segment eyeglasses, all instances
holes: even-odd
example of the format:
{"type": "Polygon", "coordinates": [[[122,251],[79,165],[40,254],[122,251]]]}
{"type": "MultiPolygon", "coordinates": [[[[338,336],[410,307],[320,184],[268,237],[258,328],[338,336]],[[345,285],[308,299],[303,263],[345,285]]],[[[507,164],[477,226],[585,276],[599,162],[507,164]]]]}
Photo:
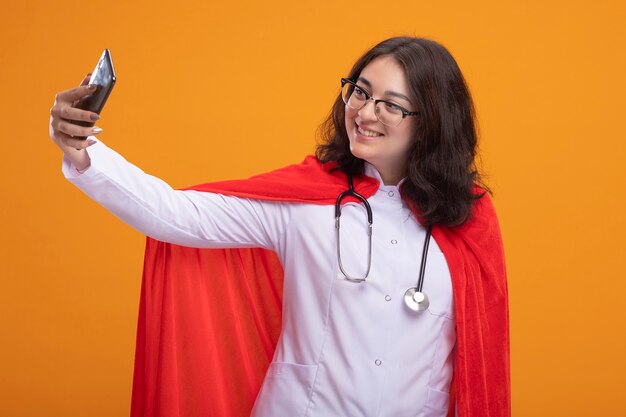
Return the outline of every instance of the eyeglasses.
{"type": "Polygon", "coordinates": [[[375,113],[378,120],[385,125],[394,127],[399,125],[406,116],[413,116],[419,114],[418,112],[411,112],[399,105],[390,101],[379,99],[374,99],[364,90],[353,81],[347,78],[341,78],[342,92],[342,99],[347,106],[353,109],[358,110],[362,108],[371,100],[375,102],[375,113]]]}

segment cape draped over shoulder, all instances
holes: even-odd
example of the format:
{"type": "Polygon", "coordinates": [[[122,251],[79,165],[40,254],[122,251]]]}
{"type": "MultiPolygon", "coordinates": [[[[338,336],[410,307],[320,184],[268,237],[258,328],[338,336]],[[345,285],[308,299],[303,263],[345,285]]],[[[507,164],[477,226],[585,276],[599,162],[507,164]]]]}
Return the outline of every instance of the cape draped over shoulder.
{"type": "MultiPolygon", "coordinates": [[[[131,417],[184,417],[193,415],[235,417],[249,416],[280,335],[283,271],[275,253],[262,248],[198,249],[161,242],[147,237],[139,310],[131,410],[131,417]]],[[[489,195],[485,195],[474,203],[470,219],[460,226],[451,228],[434,225],[432,235],[444,254],[452,279],[457,339],[454,370],[448,416],[453,417],[456,402],[458,417],[510,417],[510,359],[508,293],[504,253],[500,230],[494,207],[489,195]]],[[[312,154],[301,162],[245,179],[199,184],[185,189],[224,194],[252,199],[334,205],[338,195],[347,189],[347,176],[339,170],[329,172],[337,165],[333,162],[322,164],[312,154]]],[[[355,191],[367,198],[375,193],[380,184],[373,177],[361,176],[354,178],[355,191]]],[[[424,225],[417,208],[407,201],[418,221],[424,225]]],[[[484,190],[476,185],[473,192],[480,195],[484,190]]],[[[347,197],[341,202],[358,201],[355,197],[347,197]]]]}

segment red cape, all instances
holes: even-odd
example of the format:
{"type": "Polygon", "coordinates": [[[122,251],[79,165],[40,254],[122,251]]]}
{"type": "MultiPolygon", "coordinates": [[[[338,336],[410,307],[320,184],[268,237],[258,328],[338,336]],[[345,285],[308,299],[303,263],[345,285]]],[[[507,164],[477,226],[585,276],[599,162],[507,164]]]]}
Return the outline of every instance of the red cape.
{"type": "MultiPolygon", "coordinates": [[[[274,252],[263,249],[195,249],[162,242],[147,238],[139,314],[131,411],[131,417],[161,416],[166,417],[208,416],[241,417],[249,415],[274,351],[280,332],[283,270],[274,252]]],[[[458,417],[510,417],[510,376],[508,294],[503,246],[497,217],[490,196],[486,194],[474,204],[470,219],[460,226],[453,228],[433,226],[432,235],[445,256],[451,275],[454,298],[457,342],[449,415],[453,416],[456,402],[458,417]]],[[[186,188],[255,199],[323,204],[334,204],[338,195],[347,189],[347,176],[340,171],[329,172],[335,163],[322,164],[313,156],[307,156],[303,162],[246,179],[203,184],[186,188]]],[[[379,187],[378,180],[365,176],[354,178],[355,190],[368,199],[379,187]]],[[[418,220],[424,224],[417,209],[410,204],[418,220]]],[[[484,191],[475,185],[474,193],[484,191]]],[[[358,200],[345,198],[344,202],[358,200]]]]}

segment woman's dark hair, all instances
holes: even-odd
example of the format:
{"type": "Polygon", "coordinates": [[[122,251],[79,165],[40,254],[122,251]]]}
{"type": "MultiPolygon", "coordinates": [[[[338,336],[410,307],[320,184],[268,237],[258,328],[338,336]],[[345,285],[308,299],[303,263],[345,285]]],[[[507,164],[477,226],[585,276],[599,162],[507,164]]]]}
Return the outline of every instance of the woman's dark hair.
{"type": "MultiPolygon", "coordinates": [[[[477,138],[474,105],[464,78],[456,62],[446,48],[433,40],[411,37],[395,37],[383,41],[371,48],[355,63],[348,76],[352,80],[357,80],[362,70],[374,59],[383,56],[392,56],[403,68],[409,88],[409,97],[418,114],[412,146],[408,152],[408,177],[401,187],[401,193],[415,203],[426,224],[438,224],[450,227],[462,224],[469,218],[473,202],[485,193],[473,194],[474,182],[491,194],[491,190],[483,184],[475,164],[477,149],[477,138]]],[[[365,161],[352,155],[345,125],[345,104],[339,94],[326,120],[319,126],[318,133],[322,139],[316,150],[316,155],[321,162],[337,161],[337,168],[354,176],[363,174],[365,161]]]]}

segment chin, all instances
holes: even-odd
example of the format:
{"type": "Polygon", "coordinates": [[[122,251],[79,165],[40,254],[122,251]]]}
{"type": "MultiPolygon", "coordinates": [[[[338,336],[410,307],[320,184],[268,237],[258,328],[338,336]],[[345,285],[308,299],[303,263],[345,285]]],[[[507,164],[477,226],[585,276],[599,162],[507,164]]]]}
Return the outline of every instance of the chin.
{"type": "Polygon", "coordinates": [[[377,159],[377,155],[379,156],[381,142],[375,141],[365,141],[357,139],[356,132],[356,127],[353,120],[352,120],[347,130],[351,154],[355,157],[366,161],[373,164],[377,159]]]}
{"type": "Polygon", "coordinates": [[[367,149],[367,147],[362,144],[351,141],[350,144],[350,150],[352,155],[357,158],[362,159],[366,161],[371,163],[375,160],[375,156],[371,150],[372,149],[367,149]]]}

